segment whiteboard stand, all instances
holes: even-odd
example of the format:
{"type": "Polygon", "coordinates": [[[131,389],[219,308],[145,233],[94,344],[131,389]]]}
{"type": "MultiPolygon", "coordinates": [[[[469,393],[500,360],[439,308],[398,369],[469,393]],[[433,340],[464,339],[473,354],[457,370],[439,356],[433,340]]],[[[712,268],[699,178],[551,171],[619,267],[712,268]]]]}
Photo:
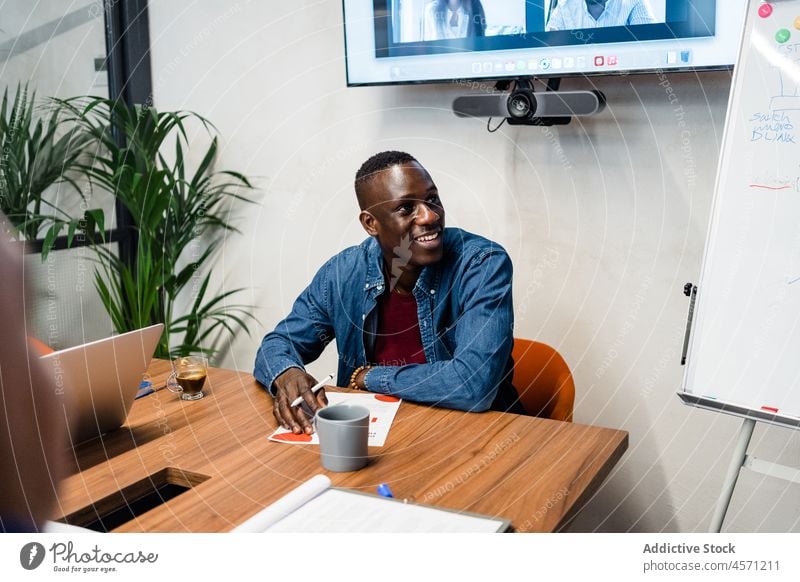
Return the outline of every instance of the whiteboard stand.
{"type": "Polygon", "coordinates": [[[679,392],[678,395],[685,405],[744,418],[737,441],[715,511],[708,529],[710,533],[720,533],[741,468],[746,468],[755,472],[794,483],[800,483],[800,468],[787,466],[746,455],[756,422],[793,429],[800,429],[800,418],[786,416],[762,410],[756,410],[717,400],[698,396],[685,392],[679,392]]]}
{"type": "Polygon", "coordinates": [[[746,418],[743,422],[738,439],[728,471],[726,475],[721,494],[709,527],[709,532],[714,533],[719,533],[726,515],[740,471],[744,463],[748,446],[755,426],[755,420],[746,418]]]}
{"type": "Polygon", "coordinates": [[[742,468],[747,468],[758,473],[778,478],[795,483],[800,483],[800,468],[791,467],[759,459],[746,454],[755,426],[756,420],[749,418],[745,418],[739,432],[738,439],[716,508],[709,527],[709,533],[720,533],[729,506],[738,477],[742,468]]]}

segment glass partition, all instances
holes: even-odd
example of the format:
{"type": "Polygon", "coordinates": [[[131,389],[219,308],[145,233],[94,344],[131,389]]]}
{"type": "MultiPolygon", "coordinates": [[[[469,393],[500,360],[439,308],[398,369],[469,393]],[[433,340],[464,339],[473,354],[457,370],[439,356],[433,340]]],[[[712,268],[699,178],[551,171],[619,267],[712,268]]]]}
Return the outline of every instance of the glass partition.
{"type": "MultiPolygon", "coordinates": [[[[24,135],[34,135],[37,120],[47,124],[52,97],[61,99],[89,95],[108,97],[104,11],[104,4],[98,0],[90,2],[31,2],[27,0],[7,0],[3,5],[0,25],[0,89],[8,94],[6,119],[11,121],[11,107],[15,99],[34,100],[30,125],[18,120],[6,124],[0,170],[10,175],[15,172],[18,178],[4,182],[3,197],[22,192],[25,201],[33,200],[34,181],[45,171],[59,173],[58,158],[41,153],[36,156],[37,172],[17,172],[12,152],[24,135]]],[[[58,349],[109,336],[113,328],[94,285],[94,265],[91,252],[87,247],[54,251],[44,263],[40,254],[29,254],[26,259],[26,270],[31,289],[29,293],[28,334],[58,349]]],[[[78,218],[88,208],[104,208],[106,217],[113,217],[114,199],[110,193],[92,187],[78,176],[73,175],[74,185],[67,182],[56,183],[43,189],[41,212],[63,213],[78,218]]],[[[68,132],[66,124],[60,124],[54,135],[54,141],[68,132]]],[[[32,230],[40,240],[46,235],[46,228],[32,230]]],[[[114,218],[105,228],[114,228],[114,218]]],[[[7,212],[12,207],[2,204],[7,212]]]]}

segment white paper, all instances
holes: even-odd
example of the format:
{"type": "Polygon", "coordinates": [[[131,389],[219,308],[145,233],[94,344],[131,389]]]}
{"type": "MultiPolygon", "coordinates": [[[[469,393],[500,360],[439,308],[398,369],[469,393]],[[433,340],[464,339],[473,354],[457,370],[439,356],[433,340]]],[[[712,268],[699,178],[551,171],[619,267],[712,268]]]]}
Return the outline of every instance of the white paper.
{"type": "Polygon", "coordinates": [[[42,533],[59,534],[80,534],[84,533],[89,534],[98,533],[96,531],[78,526],[52,521],[46,521],[43,525],[42,533]]]}
{"type": "Polygon", "coordinates": [[[251,533],[262,532],[280,520],[303,506],[329,488],[331,484],[330,479],[323,475],[317,475],[300,485],[232,530],[237,533],[251,533]]]}
{"type": "MultiPolygon", "coordinates": [[[[384,445],[395,416],[402,401],[392,396],[370,393],[346,393],[328,392],[326,395],[330,406],[342,403],[364,406],[370,410],[369,439],[368,446],[380,447],[384,445]]],[[[269,436],[269,440],[289,444],[307,444],[318,445],[319,441],[316,433],[309,435],[304,434],[296,435],[289,430],[279,428],[269,436]]]]}
{"type": "Polygon", "coordinates": [[[504,523],[501,519],[462,514],[429,507],[403,503],[371,495],[365,495],[337,489],[328,489],[265,531],[270,532],[331,533],[340,532],[361,532],[426,533],[431,532],[468,533],[496,533],[504,523]]]}

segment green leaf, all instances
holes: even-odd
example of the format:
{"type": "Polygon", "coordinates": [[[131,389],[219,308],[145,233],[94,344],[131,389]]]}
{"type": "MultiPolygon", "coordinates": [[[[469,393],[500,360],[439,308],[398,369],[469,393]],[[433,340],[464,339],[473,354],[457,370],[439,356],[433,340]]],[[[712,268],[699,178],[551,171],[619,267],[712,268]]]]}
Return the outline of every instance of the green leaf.
{"type": "Polygon", "coordinates": [[[61,229],[62,225],[57,223],[51,226],[48,230],[44,239],[42,247],[42,261],[46,260],[61,229]]]}
{"type": "Polygon", "coordinates": [[[74,235],[80,223],[76,220],[69,221],[67,236],[67,247],[71,247],[74,235]]]}
{"type": "Polygon", "coordinates": [[[95,229],[100,232],[102,240],[105,240],[105,220],[104,211],[101,209],[90,209],[85,212],[84,216],[87,222],[87,234],[91,234],[94,238],[95,229]]]}

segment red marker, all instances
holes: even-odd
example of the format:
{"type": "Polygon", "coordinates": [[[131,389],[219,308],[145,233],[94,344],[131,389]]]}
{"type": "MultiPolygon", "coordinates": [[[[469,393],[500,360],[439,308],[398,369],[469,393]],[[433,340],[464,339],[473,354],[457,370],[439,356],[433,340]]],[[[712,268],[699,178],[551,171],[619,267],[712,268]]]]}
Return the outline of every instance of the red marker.
{"type": "Polygon", "coordinates": [[[777,414],[779,409],[777,408],[766,406],[762,406],[761,409],[770,412],[775,413],[777,414]]]}

